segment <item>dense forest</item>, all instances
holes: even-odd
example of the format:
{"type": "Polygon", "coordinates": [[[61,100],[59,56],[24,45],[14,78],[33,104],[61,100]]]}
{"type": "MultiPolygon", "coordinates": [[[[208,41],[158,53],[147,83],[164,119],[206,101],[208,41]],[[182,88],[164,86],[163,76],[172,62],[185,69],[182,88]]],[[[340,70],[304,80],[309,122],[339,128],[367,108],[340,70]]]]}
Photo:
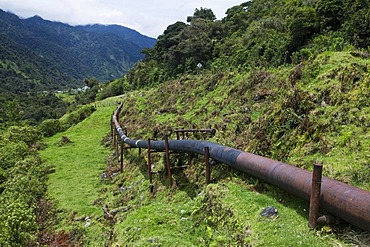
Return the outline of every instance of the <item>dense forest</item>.
{"type": "MultiPolygon", "coordinates": [[[[132,33],[124,34],[114,26],[104,29],[98,25],[73,28],[60,22],[54,25],[35,16],[27,21],[40,28],[45,43],[29,35],[27,24],[14,15],[2,11],[0,16],[16,20],[19,30],[2,19],[0,23],[0,72],[1,78],[0,105],[0,217],[0,242],[6,246],[31,246],[43,241],[42,233],[52,228],[49,214],[55,213],[47,196],[47,177],[54,169],[44,164],[38,153],[44,147],[41,139],[65,130],[90,116],[97,109],[88,103],[129,92],[140,96],[131,98],[125,102],[129,116],[141,116],[140,120],[131,120],[127,123],[130,133],[139,137],[153,137],[153,132],[159,135],[161,126],[154,121],[186,127],[214,124],[219,133],[214,140],[272,158],[293,163],[307,169],[312,160],[320,158],[325,162],[325,155],[331,152],[327,159],[341,160],[345,163],[355,156],[356,162],[342,170],[327,171],[334,177],[368,190],[369,171],[367,138],[368,132],[369,66],[366,61],[370,56],[370,3],[365,0],[281,0],[252,0],[228,9],[224,18],[219,21],[210,8],[197,8],[187,21],[170,24],[150,49],[152,40],[146,40],[141,47],[131,42],[140,38],[132,33]],[[89,87],[86,91],[76,95],[67,95],[73,100],[66,100],[50,91],[69,85],[72,80],[89,87]],[[126,75],[103,84],[98,80],[118,71],[126,75]],[[94,38],[73,46],[75,32],[86,38],[88,31],[94,38]],[[84,52],[90,44],[96,44],[91,51],[72,58],[69,56],[77,51],[84,52]],[[100,58],[106,56],[114,61],[101,67],[100,58]],[[87,68],[102,67],[103,71],[94,70],[95,74],[86,74],[87,68]],[[127,46],[119,42],[123,35],[131,43],[127,46]],[[100,45],[108,41],[113,43],[107,51],[100,45]],[[143,56],[128,53],[142,48],[143,56]],[[43,57],[41,49],[48,46],[48,55],[43,57]],[[334,70],[322,69],[321,65],[334,66],[334,70]],[[344,149],[347,158],[336,158],[344,149]],[[341,61],[356,61],[342,66],[341,61]],[[5,36],[3,28],[12,27],[5,36]],[[337,56],[329,52],[346,52],[337,56]],[[121,62],[132,55],[127,64],[121,62]],[[64,32],[69,34],[65,36],[54,35],[64,32]],[[121,57],[118,50],[127,52],[121,57]],[[9,39],[9,34],[19,39],[9,39]],[[66,51],[66,45],[74,48],[66,51]],[[49,46],[54,38],[58,41],[49,46]]],[[[205,218],[210,219],[204,227],[208,230],[225,222],[216,231],[225,238],[220,240],[210,233],[205,238],[208,244],[247,243],[248,236],[241,240],[228,234],[234,223],[226,218],[234,219],[234,212],[225,209],[219,204],[209,205],[212,201],[204,200],[192,217],[197,220],[205,218]],[[200,213],[202,207],[221,209],[228,213],[227,217],[200,213]]],[[[117,204],[137,198],[122,195],[123,199],[112,199],[117,204]]],[[[246,230],[238,221],[240,234],[245,234],[246,230]]],[[[212,199],[211,187],[206,194],[212,199]]],[[[122,239],[128,238],[121,230],[122,239]]],[[[266,188],[258,184],[261,191],[266,188]]]]}
{"type": "Polygon", "coordinates": [[[281,1],[269,0],[265,1],[253,0],[228,9],[225,17],[221,20],[217,20],[211,9],[203,8],[197,9],[193,16],[188,17],[187,23],[179,22],[169,25],[163,34],[159,36],[154,48],[144,50],[145,60],[136,64],[125,77],[130,86],[136,88],[144,86],[152,86],[169,79],[178,77],[186,73],[196,73],[200,70],[210,70],[214,71],[223,70],[246,71],[257,68],[275,68],[285,64],[298,64],[325,51],[339,51],[353,48],[366,49],[370,44],[370,35],[369,31],[370,19],[369,1],[357,0],[353,1],[345,0],[319,0],[305,1],[287,0],[281,1]]]}

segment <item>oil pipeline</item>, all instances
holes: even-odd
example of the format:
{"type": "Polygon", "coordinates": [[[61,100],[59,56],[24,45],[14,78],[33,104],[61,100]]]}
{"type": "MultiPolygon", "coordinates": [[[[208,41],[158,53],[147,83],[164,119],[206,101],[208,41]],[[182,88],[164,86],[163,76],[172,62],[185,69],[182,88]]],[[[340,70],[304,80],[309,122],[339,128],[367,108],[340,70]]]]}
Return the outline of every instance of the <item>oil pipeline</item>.
{"type": "MultiPolygon", "coordinates": [[[[121,112],[123,104],[121,103],[114,113],[112,119],[112,125],[122,143],[134,148],[148,148],[148,141],[151,148],[155,150],[163,151],[167,149],[178,152],[205,154],[205,150],[209,150],[209,157],[216,161],[226,164],[235,169],[265,181],[307,201],[310,201],[310,197],[313,186],[312,172],[281,162],[225,146],[210,142],[198,140],[159,140],[155,141],[137,140],[130,139],[124,132],[119,122],[119,113],[121,112]]],[[[330,178],[320,176],[321,181],[321,193],[319,190],[318,200],[317,204],[323,209],[329,213],[345,221],[366,231],[370,232],[370,192],[330,178]]]]}

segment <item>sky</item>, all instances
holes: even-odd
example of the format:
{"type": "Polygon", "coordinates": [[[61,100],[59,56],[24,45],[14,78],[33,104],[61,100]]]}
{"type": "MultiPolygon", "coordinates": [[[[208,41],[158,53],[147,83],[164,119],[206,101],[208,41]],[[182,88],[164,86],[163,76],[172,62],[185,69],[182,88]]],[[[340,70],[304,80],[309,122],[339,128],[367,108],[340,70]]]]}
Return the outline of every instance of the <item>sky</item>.
{"type": "Polygon", "coordinates": [[[9,11],[23,18],[31,17],[37,15],[47,20],[63,22],[72,25],[99,24],[118,24],[135,30],[150,37],[157,38],[169,25],[179,21],[186,22],[187,16],[192,16],[195,9],[200,7],[212,9],[218,19],[223,19],[228,8],[245,2],[248,0],[151,0],[55,0],[0,0],[0,8],[5,11],[9,11]]]}

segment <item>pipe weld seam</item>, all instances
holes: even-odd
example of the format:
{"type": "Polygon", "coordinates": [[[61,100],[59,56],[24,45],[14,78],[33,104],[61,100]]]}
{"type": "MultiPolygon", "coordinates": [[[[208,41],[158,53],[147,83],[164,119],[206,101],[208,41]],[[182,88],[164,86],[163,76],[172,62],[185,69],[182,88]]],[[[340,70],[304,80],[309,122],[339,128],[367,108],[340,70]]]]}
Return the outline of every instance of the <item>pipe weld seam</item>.
{"type": "Polygon", "coordinates": [[[138,147],[138,142],[142,141],[141,140],[137,140],[135,143],[135,146],[138,147]]]}

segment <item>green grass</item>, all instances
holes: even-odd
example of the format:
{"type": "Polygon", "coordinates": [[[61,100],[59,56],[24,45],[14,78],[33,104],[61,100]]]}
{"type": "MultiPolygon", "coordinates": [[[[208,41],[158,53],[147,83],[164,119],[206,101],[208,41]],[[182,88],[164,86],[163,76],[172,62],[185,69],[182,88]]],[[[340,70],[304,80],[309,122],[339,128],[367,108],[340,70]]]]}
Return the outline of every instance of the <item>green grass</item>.
{"type": "Polygon", "coordinates": [[[81,232],[77,235],[85,236],[83,241],[90,246],[100,246],[104,243],[106,239],[102,238],[106,231],[104,224],[99,223],[102,216],[102,210],[101,205],[94,205],[94,201],[99,198],[101,189],[105,186],[101,182],[100,176],[106,167],[106,160],[112,151],[101,144],[102,139],[110,132],[110,117],[116,108],[116,99],[112,99],[96,103],[98,109],[92,115],[80,123],[72,127],[63,133],[59,133],[52,137],[44,140],[48,147],[40,152],[40,154],[47,164],[55,168],[55,172],[49,175],[48,192],[49,195],[56,203],[57,210],[61,213],[58,214],[59,222],[58,231],[73,232],[81,232]],[[62,136],[66,136],[73,142],[61,146],[58,144],[62,136]],[[85,219],[88,215],[92,220],[91,227],[84,229],[85,219]]]}
{"type": "Polygon", "coordinates": [[[125,187],[134,182],[135,186],[131,189],[110,199],[110,204],[118,203],[122,205],[129,205],[133,208],[126,213],[117,216],[117,222],[114,227],[115,239],[114,244],[121,246],[226,246],[343,246],[351,246],[333,233],[330,228],[325,227],[317,231],[308,229],[308,203],[275,189],[268,185],[260,184],[247,178],[243,178],[236,175],[217,181],[217,183],[199,187],[197,192],[189,194],[179,180],[177,189],[171,190],[156,177],[154,179],[157,190],[154,196],[149,193],[149,185],[143,169],[143,163],[140,164],[132,164],[126,167],[124,172],[115,181],[124,181],[125,187]],[[262,217],[260,213],[268,206],[273,206],[278,209],[279,217],[273,220],[262,217]],[[258,192],[255,188],[260,188],[263,192],[258,192]]]}
{"type": "Polygon", "coordinates": [[[70,103],[74,103],[75,101],[76,94],[75,96],[75,94],[67,93],[56,93],[55,95],[59,98],[65,102],[70,103]]]}
{"type": "Polygon", "coordinates": [[[240,182],[230,182],[224,185],[226,191],[224,197],[220,199],[235,212],[237,218],[245,221],[244,226],[248,231],[245,241],[252,246],[342,246],[346,244],[337,238],[334,234],[329,234],[318,231],[311,230],[307,227],[308,211],[308,203],[296,199],[278,190],[277,192],[271,193],[271,191],[263,194],[249,190],[244,183],[240,182]],[[275,219],[267,219],[260,215],[264,208],[269,206],[273,206],[279,211],[279,217],[275,219]]]}
{"type": "Polygon", "coordinates": [[[96,213],[99,209],[91,204],[98,196],[98,188],[101,186],[99,176],[106,167],[105,158],[111,150],[103,147],[100,143],[102,139],[109,131],[109,117],[114,107],[108,107],[105,109],[100,109],[94,113],[90,117],[79,124],[70,128],[66,132],[60,133],[52,137],[44,140],[49,147],[40,153],[48,164],[55,166],[55,172],[49,176],[49,190],[51,197],[56,199],[61,207],[66,209],[75,211],[83,215],[90,215],[96,213]],[[73,143],[69,143],[63,146],[59,146],[58,143],[63,136],[67,136],[73,143]]]}

